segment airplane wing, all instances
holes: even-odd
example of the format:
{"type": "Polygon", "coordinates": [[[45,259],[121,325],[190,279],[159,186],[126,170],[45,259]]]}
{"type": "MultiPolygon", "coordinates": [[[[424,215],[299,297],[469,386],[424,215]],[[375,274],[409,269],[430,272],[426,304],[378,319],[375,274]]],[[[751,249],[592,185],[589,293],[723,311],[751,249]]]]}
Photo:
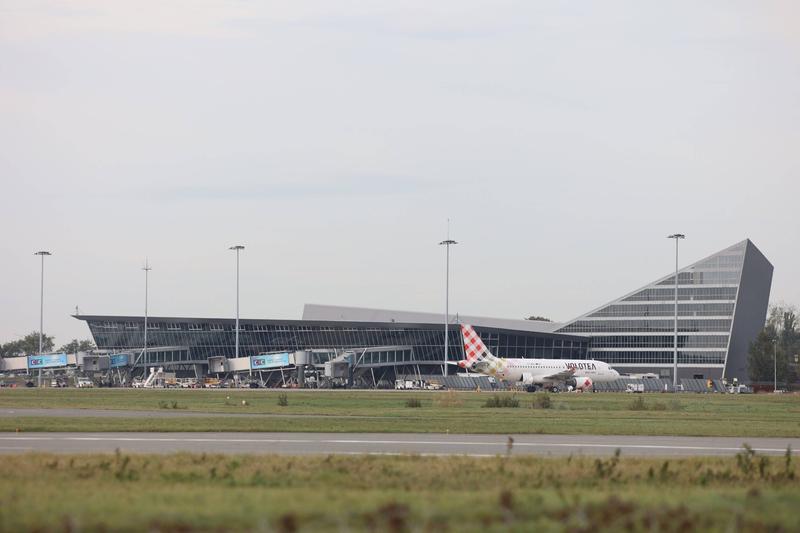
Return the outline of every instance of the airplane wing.
{"type": "Polygon", "coordinates": [[[544,380],[553,381],[562,381],[570,379],[574,376],[575,370],[573,369],[566,369],[557,373],[542,377],[544,380]]]}

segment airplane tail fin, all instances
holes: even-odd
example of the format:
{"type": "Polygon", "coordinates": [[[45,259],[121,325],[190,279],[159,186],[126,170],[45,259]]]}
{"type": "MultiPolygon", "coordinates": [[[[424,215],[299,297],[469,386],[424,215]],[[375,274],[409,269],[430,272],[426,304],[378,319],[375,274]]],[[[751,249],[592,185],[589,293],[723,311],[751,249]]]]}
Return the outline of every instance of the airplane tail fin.
{"type": "Polygon", "coordinates": [[[491,353],[471,325],[466,324],[462,324],[461,328],[464,345],[464,351],[467,363],[473,363],[481,361],[485,359],[492,359],[493,357],[491,353]]]}

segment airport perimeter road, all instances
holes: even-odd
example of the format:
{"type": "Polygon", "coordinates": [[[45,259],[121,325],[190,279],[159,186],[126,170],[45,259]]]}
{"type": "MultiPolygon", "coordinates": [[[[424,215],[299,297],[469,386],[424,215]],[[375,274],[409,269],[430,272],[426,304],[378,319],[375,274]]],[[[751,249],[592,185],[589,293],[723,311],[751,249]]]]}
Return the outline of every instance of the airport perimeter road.
{"type": "MultiPolygon", "coordinates": [[[[55,453],[90,453],[122,451],[130,453],[161,453],[184,452],[215,453],[248,453],[300,455],[305,454],[414,454],[490,456],[507,453],[509,437],[496,435],[400,434],[265,433],[33,433],[29,434],[3,433],[0,437],[0,453],[40,452],[55,453]]],[[[759,453],[777,455],[784,453],[789,445],[796,455],[800,449],[800,439],[774,438],[686,437],[651,436],[515,435],[511,454],[564,455],[574,454],[593,455],[612,455],[618,447],[624,455],[655,456],[734,455],[747,443],[759,453]]]]}

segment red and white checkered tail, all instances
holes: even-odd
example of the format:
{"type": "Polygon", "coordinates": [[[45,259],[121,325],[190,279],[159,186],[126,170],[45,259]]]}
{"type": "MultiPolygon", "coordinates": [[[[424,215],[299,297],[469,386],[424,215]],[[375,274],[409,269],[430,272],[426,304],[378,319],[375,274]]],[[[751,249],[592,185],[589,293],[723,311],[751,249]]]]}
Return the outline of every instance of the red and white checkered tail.
{"type": "Polygon", "coordinates": [[[463,323],[461,327],[464,346],[465,360],[470,363],[471,363],[493,357],[479,336],[475,331],[472,326],[463,323]]]}

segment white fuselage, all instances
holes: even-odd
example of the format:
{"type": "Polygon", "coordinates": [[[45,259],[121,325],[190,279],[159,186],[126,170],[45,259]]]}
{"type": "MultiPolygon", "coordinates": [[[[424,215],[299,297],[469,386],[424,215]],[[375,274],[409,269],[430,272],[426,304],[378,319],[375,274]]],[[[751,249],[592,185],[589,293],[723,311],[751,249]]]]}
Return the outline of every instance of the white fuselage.
{"type": "Polygon", "coordinates": [[[515,359],[504,359],[495,375],[504,381],[513,382],[522,382],[526,384],[547,384],[563,382],[574,377],[588,377],[594,382],[612,381],[620,377],[619,373],[604,362],[593,360],[536,359],[515,359]],[[568,372],[572,376],[565,376],[568,372]]]}

